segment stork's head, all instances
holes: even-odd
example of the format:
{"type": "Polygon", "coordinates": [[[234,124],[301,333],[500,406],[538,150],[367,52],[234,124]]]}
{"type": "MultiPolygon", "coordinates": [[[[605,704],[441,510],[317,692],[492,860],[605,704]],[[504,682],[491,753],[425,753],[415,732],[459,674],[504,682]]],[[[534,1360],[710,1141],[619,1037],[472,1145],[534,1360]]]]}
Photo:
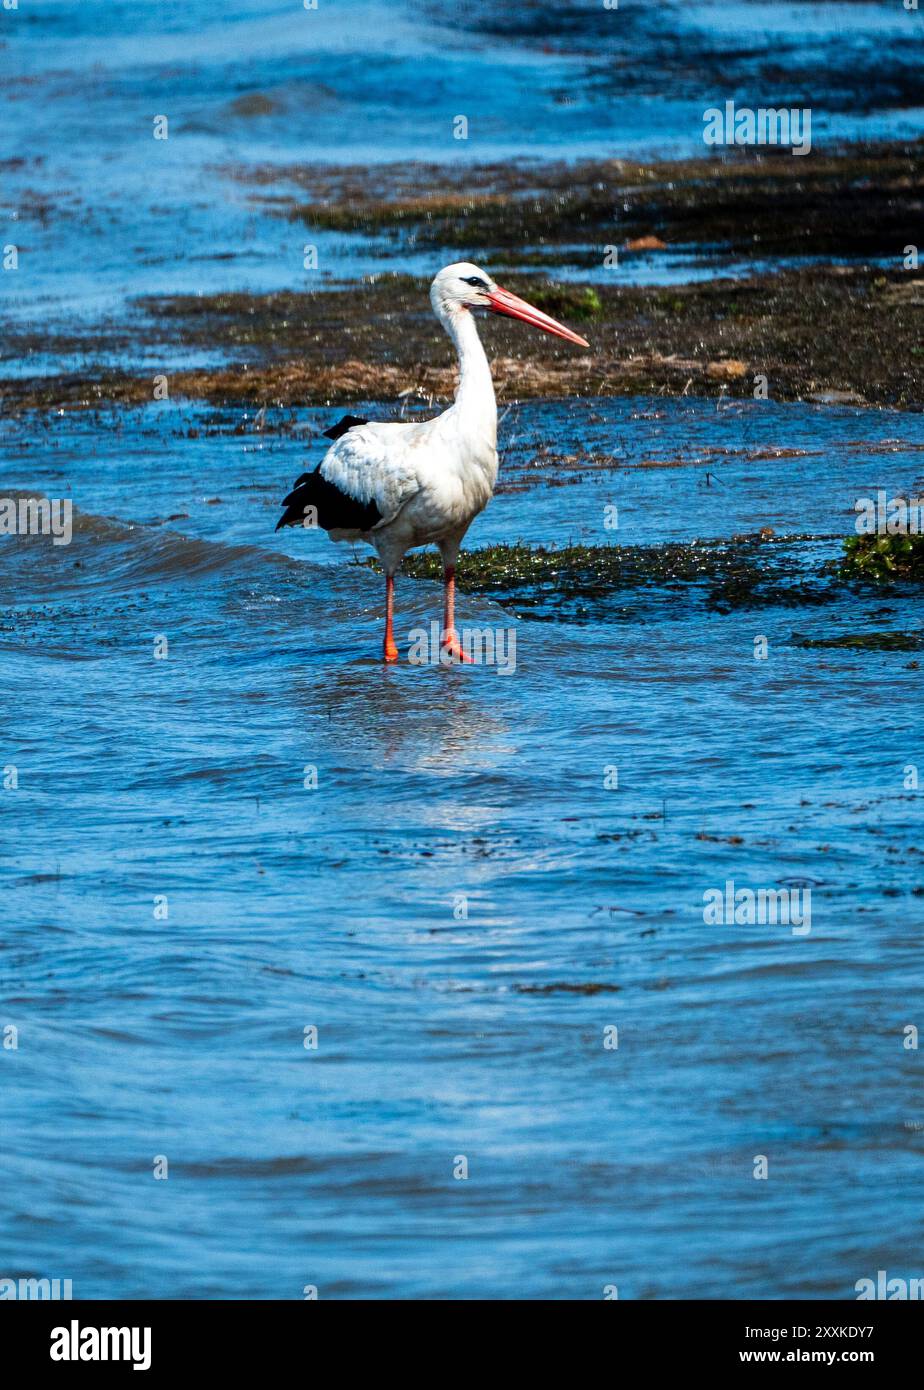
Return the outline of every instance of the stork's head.
{"type": "Polygon", "coordinates": [[[512,317],[584,347],[589,347],[587,341],[542,311],[502,288],[485,272],[472,263],[460,262],[445,267],[433,280],[430,293],[431,301],[435,314],[444,322],[457,314],[476,309],[484,309],[494,313],[512,317]]]}

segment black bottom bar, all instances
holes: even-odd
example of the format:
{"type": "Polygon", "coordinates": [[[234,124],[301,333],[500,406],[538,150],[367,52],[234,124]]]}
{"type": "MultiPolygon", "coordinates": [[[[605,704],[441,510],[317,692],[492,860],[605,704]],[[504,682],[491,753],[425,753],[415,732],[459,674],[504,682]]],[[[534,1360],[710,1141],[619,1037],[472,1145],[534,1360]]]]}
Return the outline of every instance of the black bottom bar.
{"type": "Polygon", "coordinates": [[[321,1354],[352,1374],[366,1356],[376,1370],[406,1373],[413,1366],[429,1378],[450,1372],[454,1382],[469,1369],[474,1376],[508,1367],[521,1378],[530,1362],[565,1356],[575,1372],[593,1355],[604,1355],[614,1371],[631,1362],[654,1371],[702,1372],[780,1366],[858,1367],[875,1372],[897,1369],[913,1358],[922,1333],[920,1302],[622,1302],[601,1300],[599,1304],[476,1302],[410,1304],[406,1302],[21,1302],[0,1307],[0,1339],[5,1367],[13,1356],[20,1372],[40,1371],[64,1382],[76,1375],[131,1375],[135,1365],[149,1379],[192,1370],[231,1376],[234,1384],[251,1373],[311,1371],[321,1354]],[[433,1345],[446,1347],[444,1365],[433,1364],[433,1345]],[[447,1340],[433,1343],[434,1332],[447,1340]]]}

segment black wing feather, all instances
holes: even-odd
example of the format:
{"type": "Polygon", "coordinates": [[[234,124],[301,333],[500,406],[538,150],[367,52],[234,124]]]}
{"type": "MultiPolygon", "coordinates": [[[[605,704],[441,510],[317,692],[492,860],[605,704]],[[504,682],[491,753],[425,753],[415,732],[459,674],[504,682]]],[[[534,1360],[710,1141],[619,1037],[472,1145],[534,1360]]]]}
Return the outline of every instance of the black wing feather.
{"type": "Polygon", "coordinates": [[[340,419],[335,425],[323,432],[325,436],[333,440],[337,440],[352,428],[369,423],[366,419],[348,414],[340,419]]]}
{"type": "MultiPolygon", "coordinates": [[[[382,519],[382,515],[374,501],[363,503],[350,496],[320,475],[320,463],[315,470],[301,474],[283,503],[285,510],[275,529],[304,524],[308,507],[316,508],[318,526],[326,530],[338,529],[368,531],[382,519]]],[[[364,419],[348,414],[323,434],[335,441],[352,428],[369,423],[364,419]]]]}
{"type": "Polygon", "coordinates": [[[338,529],[368,531],[382,519],[382,515],[374,501],[361,502],[343,492],[320,474],[320,463],[313,473],[303,475],[295,487],[284,500],[283,505],[286,509],[275,529],[304,524],[309,506],[316,509],[317,525],[326,530],[338,529]]]}

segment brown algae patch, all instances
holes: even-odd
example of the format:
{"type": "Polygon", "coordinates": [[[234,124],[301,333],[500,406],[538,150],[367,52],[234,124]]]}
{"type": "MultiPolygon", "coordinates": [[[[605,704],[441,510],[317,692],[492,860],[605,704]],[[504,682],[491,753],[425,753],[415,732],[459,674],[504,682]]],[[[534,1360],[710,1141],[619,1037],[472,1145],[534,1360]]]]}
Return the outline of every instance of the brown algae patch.
{"type": "Polygon", "coordinates": [[[679,245],[707,245],[746,255],[848,255],[897,254],[918,221],[924,190],[924,141],[851,145],[794,159],[784,149],[735,150],[722,160],[701,158],[648,163],[612,160],[451,168],[429,164],[331,170],[311,165],[230,169],[231,176],[255,188],[292,188],[290,195],[276,193],[271,210],[310,227],[400,239],[401,245],[440,246],[489,253],[553,247],[559,264],[599,264],[602,245],[615,244],[630,252],[679,245]]]}
{"type": "MultiPolygon", "coordinates": [[[[756,376],[766,377],[770,399],[842,399],[920,409],[922,404],[921,308],[911,296],[893,297],[892,288],[924,282],[901,270],[823,266],[737,280],[719,280],[670,287],[558,286],[532,276],[509,277],[509,287],[562,319],[573,318],[592,345],[582,352],[509,321],[488,317],[481,326],[499,400],[647,394],[753,397],[756,376]]],[[[427,280],[388,275],[350,287],[300,294],[181,296],[144,300],[134,346],[162,353],[171,396],[269,406],[325,405],[372,399],[394,401],[410,395],[434,404],[451,401],[456,375],[449,345],[430,313],[427,280]],[[172,347],[211,350],[221,361],[210,367],[168,370],[172,347]]],[[[10,378],[2,382],[3,408],[62,408],[151,401],[156,370],[108,372],[88,368],[84,374],[10,378]]],[[[106,336],[83,345],[92,363],[93,347],[107,347],[106,336]]]]}
{"type": "Polygon", "coordinates": [[[545,984],[533,984],[517,983],[512,987],[516,993],[530,995],[570,994],[591,997],[602,993],[609,994],[621,992],[622,986],[610,983],[596,982],[556,982],[545,984]]]}
{"type": "MultiPolygon", "coordinates": [[[[433,268],[449,256],[476,255],[515,291],[581,331],[592,347],[582,352],[506,320],[488,318],[482,328],[500,401],[548,397],[649,394],[750,397],[764,376],[770,399],[922,408],[924,273],[904,268],[904,247],[918,244],[924,193],[924,141],[854,146],[795,159],[785,153],[745,151],[723,158],[640,164],[627,161],[454,169],[431,165],[322,169],[306,166],[235,170],[272,212],[323,227],[395,241],[395,248],[432,247],[433,268]],[[628,256],[681,247],[709,255],[716,278],[667,286],[621,285],[618,267],[605,282],[555,281],[555,271],[566,265],[600,267],[608,244],[628,256]],[[720,278],[723,255],[816,257],[816,264],[720,278]],[[817,257],[853,255],[888,257],[888,267],[818,263],[817,257]]],[[[313,291],[159,296],[137,300],[122,321],[88,329],[8,325],[3,356],[22,360],[60,350],[87,363],[80,370],[61,376],[19,374],[2,382],[3,409],[84,407],[149,401],[157,372],[168,375],[170,396],[263,406],[331,405],[366,399],[449,402],[456,381],[450,346],[429,311],[429,278],[385,273],[354,284],[331,284],[313,291]],[[186,353],[207,365],[170,369],[186,353]],[[126,363],[119,372],[97,365],[114,357],[126,363]]]]}
{"type": "Polygon", "coordinates": [[[924,632],[892,631],[873,631],[875,632],[847,633],[829,637],[809,637],[794,633],[791,639],[794,646],[805,648],[836,649],[883,652],[901,652],[918,651],[924,649],[924,632]]]}

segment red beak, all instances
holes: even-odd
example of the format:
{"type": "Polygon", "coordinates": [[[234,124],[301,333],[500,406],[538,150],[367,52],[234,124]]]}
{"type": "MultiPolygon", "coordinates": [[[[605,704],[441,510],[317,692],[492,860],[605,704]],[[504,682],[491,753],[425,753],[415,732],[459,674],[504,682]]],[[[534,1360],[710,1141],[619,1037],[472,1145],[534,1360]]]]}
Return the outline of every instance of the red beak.
{"type": "Polygon", "coordinates": [[[488,293],[489,307],[492,312],[512,317],[581,346],[590,347],[588,342],[553,318],[507,290],[497,287],[494,291],[488,293]]]}

